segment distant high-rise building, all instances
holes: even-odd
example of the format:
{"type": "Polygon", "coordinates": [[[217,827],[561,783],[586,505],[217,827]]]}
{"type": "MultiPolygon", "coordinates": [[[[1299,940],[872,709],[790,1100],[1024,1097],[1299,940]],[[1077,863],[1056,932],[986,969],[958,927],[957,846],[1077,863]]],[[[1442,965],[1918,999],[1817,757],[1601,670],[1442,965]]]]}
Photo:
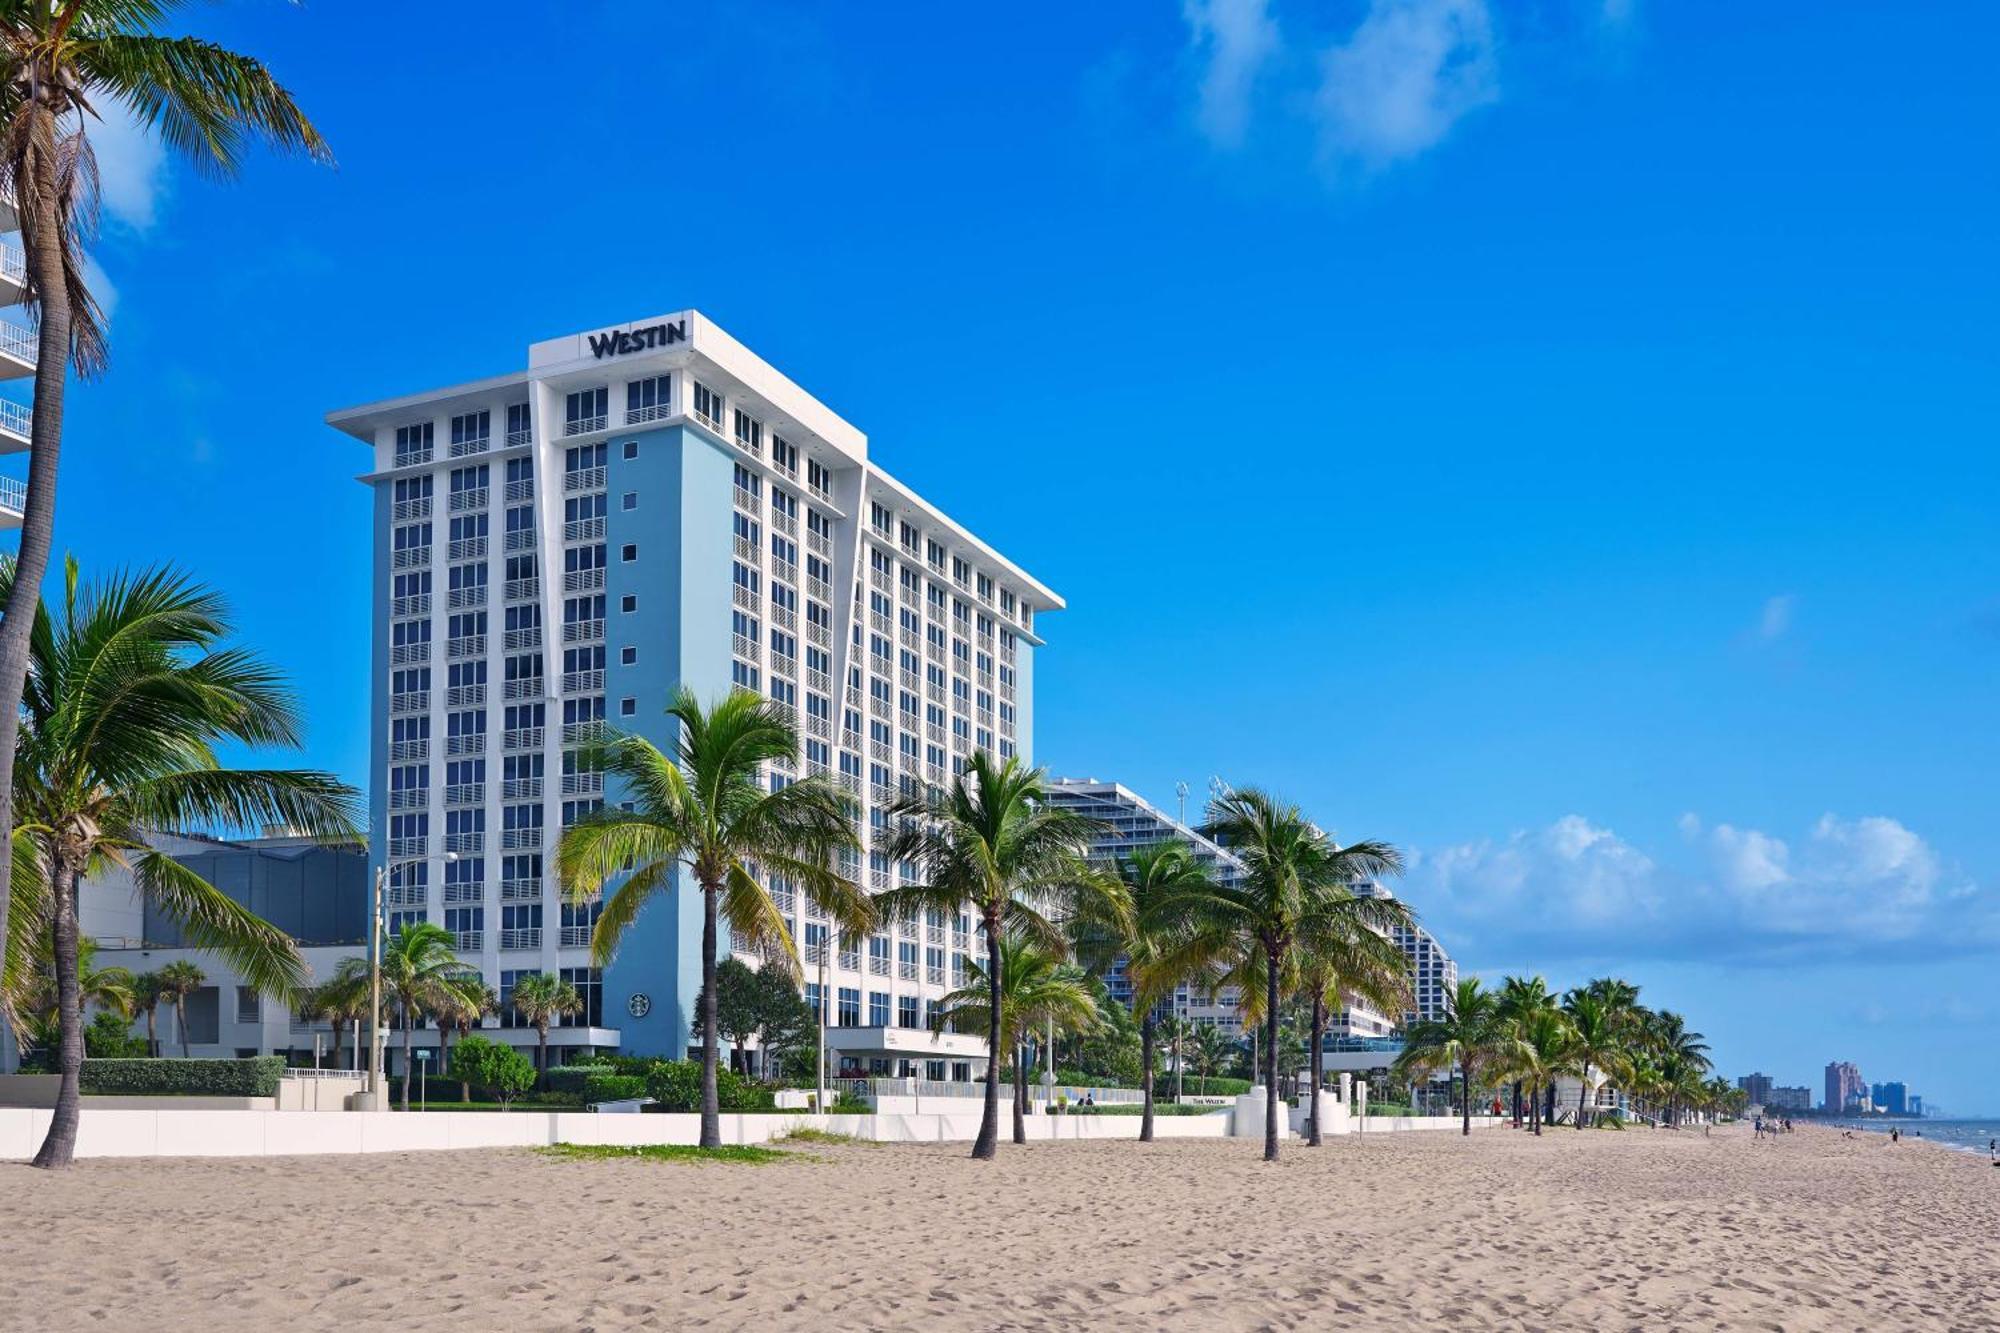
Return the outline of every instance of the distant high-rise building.
{"type": "MultiPolygon", "coordinates": [[[[1442,1019],[1448,1016],[1450,1000],[1458,979],[1458,966],[1429,931],[1419,927],[1392,929],[1391,937],[1402,949],[1410,965],[1414,1007],[1402,1016],[1404,1026],[1420,1021],[1442,1019]]],[[[1386,887],[1372,883],[1355,887],[1357,894],[1394,897],[1386,887]]]]}
{"type": "Polygon", "coordinates": [[[1920,1116],[1924,1114],[1922,1096],[1913,1094],[1908,1097],[1908,1113],[1913,1116],[1920,1116]]]}
{"type": "Polygon", "coordinates": [[[1906,1085],[1901,1082],[1875,1083],[1871,1089],[1871,1101],[1878,1112],[1901,1115],[1908,1113],[1908,1098],[1906,1085]]]}
{"type": "Polygon", "coordinates": [[[1829,1114],[1843,1114],[1853,1109],[1867,1094],[1868,1089],[1857,1066],[1850,1061],[1830,1062],[1825,1068],[1825,1096],[1824,1107],[1829,1114]]]}
{"type": "Polygon", "coordinates": [[[1804,1086],[1783,1087],[1774,1085],[1770,1090],[1766,1108],[1770,1111],[1803,1113],[1811,1109],[1811,1090],[1804,1086]]]}
{"type": "Polygon", "coordinates": [[[1773,1086],[1773,1078],[1758,1072],[1738,1078],[1737,1083],[1738,1088],[1747,1094],[1748,1102],[1753,1105],[1770,1105],[1773,1086]]]}

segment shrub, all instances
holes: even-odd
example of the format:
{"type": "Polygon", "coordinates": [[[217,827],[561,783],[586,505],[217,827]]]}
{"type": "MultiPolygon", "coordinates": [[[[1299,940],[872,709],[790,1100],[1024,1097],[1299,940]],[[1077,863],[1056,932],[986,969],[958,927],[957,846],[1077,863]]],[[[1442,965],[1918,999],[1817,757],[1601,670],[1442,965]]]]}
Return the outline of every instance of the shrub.
{"type": "Polygon", "coordinates": [[[588,1079],[617,1073],[612,1066],[604,1063],[591,1062],[556,1066],[549,1069],[544,1076],[543,1090],[552,1095],[559,1096],[567,1094],[581,1097],[588,1079]]]}
{"type": "Polygon", "coordinates": [[[468,1036],[459,1042],[453,1053],[452,1064],[454,1071],[472,1087],[490,1092],[503,1106],[533,1086],[536,1077],[533,1062],[517,1049],[479,1036],[468,1036]]]}
{"type": "Polygon", "coordinates": [[[144,1058],[149,1055],[146,1039],[132,1033],[126,1021],[107,1011],[100,1011],[93,1016],[84,1033],[85,1057],[101,1059],[126,1058],[144,1058]]]}
{"type": "Polygon", "coordinates": [[[638,1075],[605,1073],[593,1075],[584,1080],[580,1093],[582,1101],[585,1105],[641,1098],[648,1094],[646,1080],[638,1075]]]}
{"type": "MultiPolygon", "coordinates": [[[[701,1066],[698,1060],[656,1061],[645,1076],[645,1091],[667,1112],[699,1112],[701,1102],[701,1066]]],[[[770,1089],[742,1078],[726,1068],[718,1068],[717,1086],[719,1109],[725,1112],[741,1112],[773,1109],[773,1095],[770,1089]]]]}
{"type": "Polygon", "coordinates": [[[286,1064],[280,1056],[264,1056],[245,1059],[85,1058],[80,1075],[80,1088],[85,1095],[274,1097],[286,1064]]]}

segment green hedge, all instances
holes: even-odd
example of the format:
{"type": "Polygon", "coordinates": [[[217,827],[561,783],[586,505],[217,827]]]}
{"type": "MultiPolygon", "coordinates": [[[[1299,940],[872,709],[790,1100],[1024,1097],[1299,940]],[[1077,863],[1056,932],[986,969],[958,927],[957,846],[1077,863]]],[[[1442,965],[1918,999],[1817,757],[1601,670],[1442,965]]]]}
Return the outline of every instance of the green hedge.
{"type": "Polygon", "coordinates": [[[159,1058],[84,1059],[79,1085],[84,1095],[258,1097],[274,1097],[285,1068],[285,1059],[277,1055],[242,1059],[181,1059],[159,1058]]]}
{"type": "Polygon", "coordinates": [[[593,1075],[584,1080],[580,1096],[585,1105],[642,1098],[647,1095],[647,1080],[639,1075],[605,1073],[593,1075]]]}
{"type": "MultiPolygon", "coordinates": [[[[667,1112],[696,1112],[700,1110],[701,1090],[701,1067],[698,1060],[655,1061],[645,1077],[646,1092],[667,1112]]],[[[718,1067],[717,1082],[719,1109],[724,1112],[770,1111],[774,1106],[772,1089],[742,1078],[725,1067],[718,1067]]]]}
{"type": "Polygon", "coordinates": [[[571,1094],[582,1097],[587,1080],[618,1073],[613,1067],[606,1063],[591,1062],[551,1067],[544,1076],[544,1089],[551,1094],[571,1094]]]}
{"type": "Polygon", "coordinates": [[[1177,1087],[1188,1096],[1240,1096],[1249,1092],[1252,1086],[1247,1079],[1214,1076],[1203,1079],[1191,1073],[1180,1080],[1172,1072],[1155,1075],[1155,1091],[1157,1096],[1172,1097],[1177,1087]]]}

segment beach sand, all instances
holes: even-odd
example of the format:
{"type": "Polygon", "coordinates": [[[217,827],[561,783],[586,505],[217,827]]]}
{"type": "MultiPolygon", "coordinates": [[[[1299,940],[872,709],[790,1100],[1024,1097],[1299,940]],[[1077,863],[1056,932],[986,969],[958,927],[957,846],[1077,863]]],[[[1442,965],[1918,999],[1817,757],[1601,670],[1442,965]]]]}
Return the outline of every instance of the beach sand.
{"type": "Polygon", "coordinates": [[[9,1328],[262,1330],[403,1327],[527,1330],[717,1327],[864,1329],[1399,1327],[1486,1328],[1993,1328],[2000,1325],[2000,1169],[1933,1146],[1812,1129],[1766,1143],[1733,1126],[1706,1138],[1698,1131],[1424,1133],[1331,1141],[1318,1151],[1288,1144],[1275,1167],[1260,1161],[1260,1145],[1243,1141],[1006,1145],[997,1164],[970,1163],[963,1145],[811,1147],[818,1158],[766,1166],[553,1160],[526,1149],[293,1159],[92,1161],[59,1175],[0,1165],[0,1262],[9,1328]]]}

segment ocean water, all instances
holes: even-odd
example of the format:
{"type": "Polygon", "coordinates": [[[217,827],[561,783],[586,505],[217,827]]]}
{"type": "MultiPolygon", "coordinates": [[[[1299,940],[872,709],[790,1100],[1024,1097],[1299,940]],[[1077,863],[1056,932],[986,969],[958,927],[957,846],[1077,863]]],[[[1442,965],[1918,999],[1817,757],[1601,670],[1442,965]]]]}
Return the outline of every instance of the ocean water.
{"type": "Polygon", "coordinates": [[[1920,1138],[1958,1150],[1983,1156],[1989,1154],[1989,1145],[2000,1139],[2000,1120],[1989,1119],[1967,1120],[1939,1119],[1915,1120],[1856,1120],[1831,1122],[1841,1127],[1886,1135],[1891,1128],[1899,1129],[1905,1137],[1920,1138]]]}

